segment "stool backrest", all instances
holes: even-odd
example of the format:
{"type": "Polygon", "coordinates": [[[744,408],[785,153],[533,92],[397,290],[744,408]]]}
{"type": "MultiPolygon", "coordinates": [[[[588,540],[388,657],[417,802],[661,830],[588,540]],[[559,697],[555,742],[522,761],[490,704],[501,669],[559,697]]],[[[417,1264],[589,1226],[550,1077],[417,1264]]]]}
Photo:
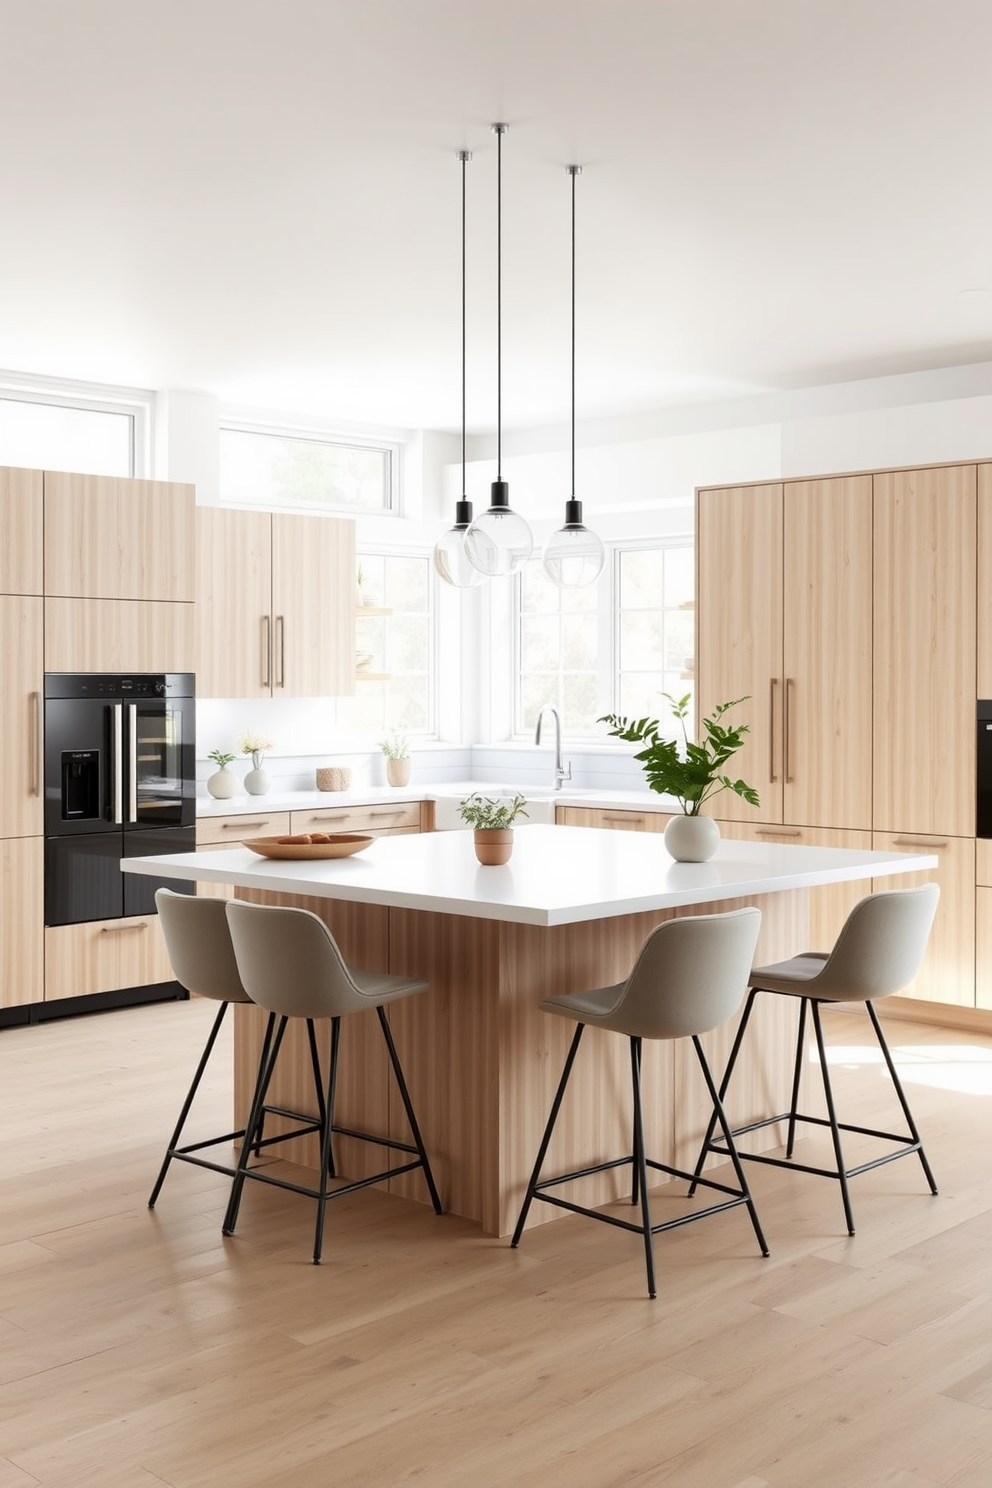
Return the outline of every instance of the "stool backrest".
{"type": "Polygon", "coordinates": [[[730,1018],[741,1004],[753,960],[761,921],[760,911],[755,907],[711,915],[676,918],[662,923],[647,937],[626,985],[621,1000],[610,1016],[610,1027],[625,1034],[650,1038],[679,1038],[708,1031],[730,1018]]]}
{"type": "Polygon", "coordinates": [[[306,909],[277,905],[259,905],[233,899],[227,903],[228,923],[241,978],[253,1001],[270,1011],[289,1017],[330,1018],[370,1008],[375,1003],[358,989],[329,929],[319,917],[306,909]]]}
{"type": "Polygon", "coordinates": [[[923,958],[939,899],[939,886],[933,882],[914,888],[879,892],[865,897],[851,911],[822,970],[809,986],[810,993],[842,1001],[870,1000],[899,992],[913,980],[923,958]]]}
{"type": "Polygon", "coordinates": [[[181,894],[160,887],[154,896],[169,958],[175,977],[188,992],[219,1001],[244,1003],[251,1001],[241,981],[228,926],[224,899],[181,894]]]}

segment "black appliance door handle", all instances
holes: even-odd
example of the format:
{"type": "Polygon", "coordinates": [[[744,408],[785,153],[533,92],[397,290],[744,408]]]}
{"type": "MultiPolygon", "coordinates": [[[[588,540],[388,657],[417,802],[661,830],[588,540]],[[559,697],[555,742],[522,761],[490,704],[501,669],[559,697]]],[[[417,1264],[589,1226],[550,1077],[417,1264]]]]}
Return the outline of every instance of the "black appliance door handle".
{"type": "Polygon", "coordinates": [[[123,727],[122,704],[116,703],[112,705],[113,717],[112,762],[113,812],[113,821],[120,826],[123,822],[123,727]]]}
{"type": "Polygon", "coordinates": [[[128,704],[128,823],[137,823],[137,706],[133,704],[128,704]]]}

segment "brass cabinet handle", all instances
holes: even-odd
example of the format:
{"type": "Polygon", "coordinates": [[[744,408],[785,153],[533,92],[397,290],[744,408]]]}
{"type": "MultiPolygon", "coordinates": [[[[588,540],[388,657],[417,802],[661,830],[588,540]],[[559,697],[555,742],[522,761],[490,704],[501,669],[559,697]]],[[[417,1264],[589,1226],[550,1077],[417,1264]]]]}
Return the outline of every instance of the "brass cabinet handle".
{"type": "Polygon", "coordinates": [[[770,696],[769,737],[770,741],[769,752],[769,773],[770,783],[777,783],[778,778],[775,771],[775,691],[779,680],[773,676],[770,680],[770,696]]]}
{"type": "Polygon", "coordinates": [[[898,836],[893,839],[894,845],[898,847],[902,846],[913,847],[936,851],[947,848],[949,844],[948,840],[925,839],[906,836],[898,836]]]}
{"type": "Polygon", "coordinates": [[[756,827],[755,832],[756,836],[769,836],[795,838],[803,836],[802,829],[796,828],[768,826],[770,827],[756,827]]]}
{"type": "Polygon", "coordinates": [[[30,694],[30,721],[31,737],[29,746],[31,758],[31,774],[30,795],[41,796],[41,784],[43,776],[42,743],[41,708],[41,693],[36,691],[30,694]]]}
{"type": "Polygon", "coordinates": [[[271,620],[269,615],[262,615],[261,620],[261,686],[266,687],[271,687],[271,620]]]}
{"type": "Polygon", "coordinates": [[[369,812],[370,817],[396,817],[403,814],[401,809],[376,809],[369,812]]]}
{"type": "Polygon", "coordinates": [[[107,935],[111,934],[122,933],[133,930],[144,930],[148,928],[148,922],[144,921],[137,921],[109,926],[106,925],[101,927],[100,934],[107,935]]]}
{"type": "Polygon", "coordinates": [[[319,824],[324,823],[343,822],[349,820],[349,813],[344,814],[330,815],[314,815],[309,819],[311,823],[319,824]]]}
{"type": "Polygon", "coordinates": [[[285,625],[284,616],[277,614],[275,622],[278,640],[279,668],[276,682],[276,686],[285,687],[285,625]]]}
{"type": "Polygon", "coordinates": [[[250,820],[240,820],[237,822],[223,822],[220,824],[221,830],[234,830],[242,832],[247,828],[260,828],[269,825],[268,819],[254,821],[250,820]]]}
{"type": "Polygon", "coordinates": [[[784,770],[786,783],[792,783],[794,779],[791,767],[791,706],[793,679],[785,678],[785,697],[783,734],[784,750],[784,770]]]}
{"type": "Polygon", "coordinates": [[[643,815],[612,815],[603,813],[602,820],[606,821],[626,823],[643,823],[645,819],[643,815]]]}

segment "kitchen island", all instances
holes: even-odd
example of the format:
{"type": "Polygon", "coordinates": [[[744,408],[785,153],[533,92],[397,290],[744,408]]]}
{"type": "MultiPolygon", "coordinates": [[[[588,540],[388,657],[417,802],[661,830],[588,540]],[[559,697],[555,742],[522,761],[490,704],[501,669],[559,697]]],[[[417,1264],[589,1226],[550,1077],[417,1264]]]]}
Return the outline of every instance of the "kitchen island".
{"type": "MultiPolygon", "coordinates": [[[[123,869],[165,878],[227,884],[248,901],[305,906],[326,920],[347,959],[356,966],[423,977],[431,992],[390,1007],[390,1018],[445,1207],[502,1236],[512,1230],[572,1030],[565,1021],[540,1014],[541,997],[622,981],[651,927],[672,916],[759,904],[763,918],[757,957],[768,962],[805,949],[807,892],[820,885],[879,877],[934,868],[936,857],[922,853],[869,852],[726,840],[708,864],[675,864],[660,835],[548,826],[517,828],[513,856],[505,867],[480,867],[469,831],[375,839],[359,856],[321,861],[271,861],[246,848],[125,860],[123,869]]],[[[624,1041],[590,1029],[549,1158],[564,1168],[600,1161],[628,1149],[629,1057],[624,1041]]],[[[694,1057],[680,1044],[645,1045],[645,1122],[649,1149],[663,1161],[683,1166],[694,1160],[709,1111],[694,1057]]],[[[353,1127],[404,1134],[403,1117],[391,1092],[379,1030],[371,1013],[344,1021],[337,1120],[353,1127]]],[[[734,1124],[766,1114],[791,1079],[795,1023],[786,999],[763,999],[762,1021],[734,1080],[734,1124]]],[[[235,1106],[242,1114],[252,1085],[263,1018],[256,1008],[235,1008],[235,1106]]],[[[303,1110],[313,1091],[305,1039],[288,1039],[273,1102],[303,1110]]],[[[340,1172],[361,1177],[378,1156],[345,1139],[334,1144],[340,1172]]],[[[615,1171],[586,1181],[585,1201],[602,1202],[620,1195],[615,1171]]],[[[713,1068],[721,1070],[734,1029],[731,1023],[705,1037],[713,1068]]],[[[415,1173],[391,1181],[396,1191],[423,1200],[422,1180],[415,1173]]],[[[317,1166],[314,1138],[299,1143],[297,1160],[317,1166]]]]}

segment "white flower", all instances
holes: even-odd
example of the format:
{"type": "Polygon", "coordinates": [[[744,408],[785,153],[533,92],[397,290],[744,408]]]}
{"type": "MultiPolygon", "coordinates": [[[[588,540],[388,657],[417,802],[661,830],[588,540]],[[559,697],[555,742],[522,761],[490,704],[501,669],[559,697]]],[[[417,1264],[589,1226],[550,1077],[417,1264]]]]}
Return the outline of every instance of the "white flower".
{"type": "Polygon", "coordinates": [[[239,736],[236,746],[240,753],[251,756],[254,769],[261,769],[265,751],[274,748],[273,742],[265,736],[253,731],[245,731],[239,736]]]}

